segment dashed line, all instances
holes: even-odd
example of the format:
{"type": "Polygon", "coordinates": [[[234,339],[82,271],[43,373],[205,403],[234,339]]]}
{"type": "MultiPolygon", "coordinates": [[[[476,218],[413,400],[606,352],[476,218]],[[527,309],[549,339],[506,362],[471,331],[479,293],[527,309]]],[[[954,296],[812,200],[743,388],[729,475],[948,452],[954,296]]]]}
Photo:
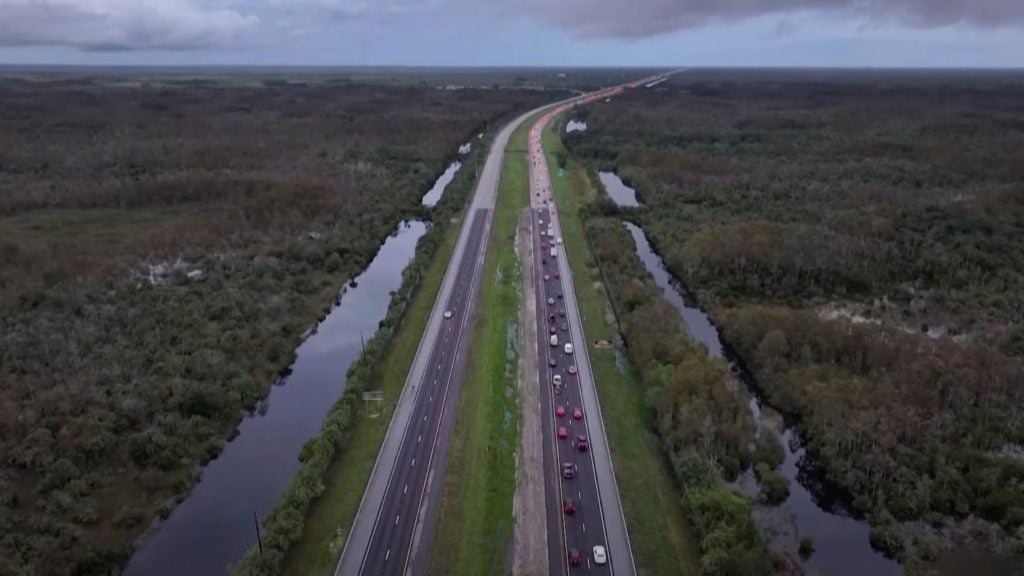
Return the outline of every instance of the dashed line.
{"type": "Polygon", "coordinates": [[[396,515],[395,524],[396,525],[398,524],[400,517],[400,515],[396,515]]]}
{"type": "Polygon", "coordinates": [[[422,438],[422,435],[419,435],[417,441],[417,443],[420,443],[422,438]]]}
{"type": "Polygon", "coordinates": [[[405,494],[407,493],[408,485],[409,484],[405,484],[403,491],[403,494],[405,494]]]}
{"type": "Polygon", "coordinates": [[[411,465],[412,466],[414,467],[416,460],[415,456],[412,460],[411,465]]]}
{"type": "Polygon", "coordinates": [[[390,554],[390,549],[387,549],[385,559],[386,562],[389,558],[390,554]]]}

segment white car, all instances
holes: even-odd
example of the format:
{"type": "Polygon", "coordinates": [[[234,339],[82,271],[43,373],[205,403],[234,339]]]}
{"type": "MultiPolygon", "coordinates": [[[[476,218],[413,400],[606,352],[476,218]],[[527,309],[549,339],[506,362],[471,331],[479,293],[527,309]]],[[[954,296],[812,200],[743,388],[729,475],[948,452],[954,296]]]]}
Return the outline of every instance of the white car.
{"type": "Polygon", "coordinates": [[[556,239],[556,243],[558,244],[562,244],[562,238],[560,237],[556,239]]]}
{"type": "Polygon", "coordinates": [[[562,379],[561,375],[557,374],[554,374],[552,380],[555,387],[559,387],[562,383],[562,379]]]}
{"type": "Polygon", "coordinates": [[[568,355],[569,354],[573,354],[573,345],[570,343],[566,343],[564,346],[564,353],[568,355]]]}
{"type": "Polygon", "coordinates": [[[451,319],[453,315],[453,314],[451,310],[446,310],[443,315],[445,319],[451,319]]]}
{"type": "Polygon", "coordinates": [[[607,552],[604,546],[598,545],[593,546],[593,556],[595,564],[599,565],[603,565],[607,563],[607,552]]]}

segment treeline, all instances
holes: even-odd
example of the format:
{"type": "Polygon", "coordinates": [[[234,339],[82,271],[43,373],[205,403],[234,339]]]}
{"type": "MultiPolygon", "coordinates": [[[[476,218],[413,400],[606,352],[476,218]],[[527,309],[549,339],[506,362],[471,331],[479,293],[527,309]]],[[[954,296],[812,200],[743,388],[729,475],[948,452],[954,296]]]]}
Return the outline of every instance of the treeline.
{"type": "MultiPolygon", "coordinates": [[[[288,553],[301,538],[309,510],[325,488],[323,482],[337,456],[347,445],[347,433],[363,406],[360,400],[363,392],[375,388],[373,383],[380,364],[405,316],[406,309],[420,287],[422,279],[449,227],[461,224],[465,204],[476,183],[469,171],[460,171],[449,185],[439,203],[432,208],[433,223],[417,244],[415,255],[403,271],[402,283],[391,299],[386,315],[358,358],[348,369],[345,391],[331,409],[319,434],[304,445],[300,457],[302,465],[276,506],[262,522],[263,545],[251,547],[231,572],[238,576],[270,576],[280,574],[288,553]]],[[[487,155],[486,147],[479,145],[472,155],[487,155]]]]}
{"type": "Polygon", "coordinates": [[[1020,446],[1022,399],[1018,390],[1024,363],[1024,124],[1024,76],[998,72],[968,77],[955,73],[689,72],[676,76],[657,90],[634,90],[610,102],[591,105],[587,132],[565,137],[574,155],[595,168],[614,167],[640,191],[645,206],[629,212],[659,247],[666,264],[695,291],[763,385],[770,402],[797,420],[818,468],[873,522],[872,543],[895,553],[905,545],[901,520],[926,519],[936,526],[973,514],[990,520],[1024,543],[1020,446]]]}
{"type": "MultiPolygon", "coordinates": [[[[400,220],[423,214],[419,199],[458,147],[493,119],[541,102],[545,95],[508,91],[461,91],[458,95],[424,88],[347,85],[256,87],[207,83],[180,89],[95,83],[0,82],[0,282],[0,574],[102,574],[126,560],[134,540],[156,514],[166,514],[186,495],[202,464],[217,455],[244,412],[255,409],[277,375],[289,366],[302,333],[337,295],[339,287],[361,270],[400,220]]],[[[339,432],[346,409],[332,413],[331,427],[339,432]]],[[[318,450],[309,460],[321,462],[330,455],[318,450]]]]}
{"type": "Polygon", "coordinates": [[[752,417],[741,397],[730,390],[728,368],[722,360],[708,357],[706,350],[687,336],[677,312],[662,297],[633,250],[632,240],[620,222],[592,215],[585,220],[585,234],[607,284],[631,364],[638,371],[644,394],[651,408],[651,425],[668,457],[682,493],[681,500],[701,546],[701,574],[753,575],[771,573],[768,553],[751,516],[751,503],[746,497],[726,487],[723,477],[733,481],[741,469],[750,466],[755,458],[761,457],[760,465],[772,469],[782,462],[771,449],[751,450],[749,445],[755,431],[752,417]]]}

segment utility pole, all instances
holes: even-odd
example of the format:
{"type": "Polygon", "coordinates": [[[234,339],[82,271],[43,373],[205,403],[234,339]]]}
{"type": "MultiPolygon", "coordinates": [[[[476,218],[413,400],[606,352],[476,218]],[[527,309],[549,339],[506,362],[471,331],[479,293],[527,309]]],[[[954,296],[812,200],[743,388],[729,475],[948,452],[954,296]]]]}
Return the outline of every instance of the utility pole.
{"type": "Polygon", "coordinates": [[[258,541],[260,555],[262,556],[263,552],[262,542],[259,525],[257,514],[254,511],[253,515],[256,532],[257,537],[258,541]]]}
{"type": "Polygon", "coordinates": [[[360,330],[360,336],[363,356],[365,356],[365,341],[362,330],[361,332],[360,330]]]}

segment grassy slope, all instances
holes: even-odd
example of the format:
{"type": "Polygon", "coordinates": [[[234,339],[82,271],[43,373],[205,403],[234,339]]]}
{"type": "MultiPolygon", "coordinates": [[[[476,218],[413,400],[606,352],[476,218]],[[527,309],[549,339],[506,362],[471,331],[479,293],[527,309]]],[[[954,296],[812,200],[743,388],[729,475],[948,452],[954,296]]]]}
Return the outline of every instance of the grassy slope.
{"type": "Polygon", "coordinates": [[[350,529],[391,418],[417,349],[459,233],[458,227],[452,225],[446,233],[443,244],[439,248],[402,324],[394,338],[394,343],[381,364],[378,380],[385,397],[379,412],[373,409],[360,411],[353,426],[352,439],[338,457],[325,483],[325,491],[310,513],[302,538],[287,558],[284,574],[291,576],[332,573],[350,529]]]}
{"type": "Polygon", "coordinates": [[[553,186],[560,212],[565,246],[573,272],[579,305],[601,403],[603,416],[638,572],[643,575],[664,575],[697,574],[698,546],[693,541],[683,514],[677,489],[654,438],[650,435],[643,391],[630,373],[618,370],[614,350],[594,347],[593,342],[599,340],[613,340],[616,328],[607,321],[605,311],[611,307],[600,284],[600,273],[586,245],[578,212],[580,207],[594,199],[597,193],[582,166],[570,161],[563,177],[559,177],[555,153],[563,149],[562,141],[549,129],[544,132],[544,146],[552,172],[553,186]]]}
{"type": "Polygon", "coordinates": [[[516,319],[520,298],[519,260],[513,251],[518,215],[528,204],[528,179],[525,152],[527,122],[513,134],[507,149],[495,214],[483,272],[481,297],[478,303],[468,373],[459,400],[449,460],[440,502],[439,520],[431,553],[429,573],[435,575],[504,574],[508,546],[513,536],[513,499],[515,488],[515,452],[519,431],[517,397],[515,393],[516,357],[508,352],[514,344],[515,333],[511,328],[516,319]]]}

